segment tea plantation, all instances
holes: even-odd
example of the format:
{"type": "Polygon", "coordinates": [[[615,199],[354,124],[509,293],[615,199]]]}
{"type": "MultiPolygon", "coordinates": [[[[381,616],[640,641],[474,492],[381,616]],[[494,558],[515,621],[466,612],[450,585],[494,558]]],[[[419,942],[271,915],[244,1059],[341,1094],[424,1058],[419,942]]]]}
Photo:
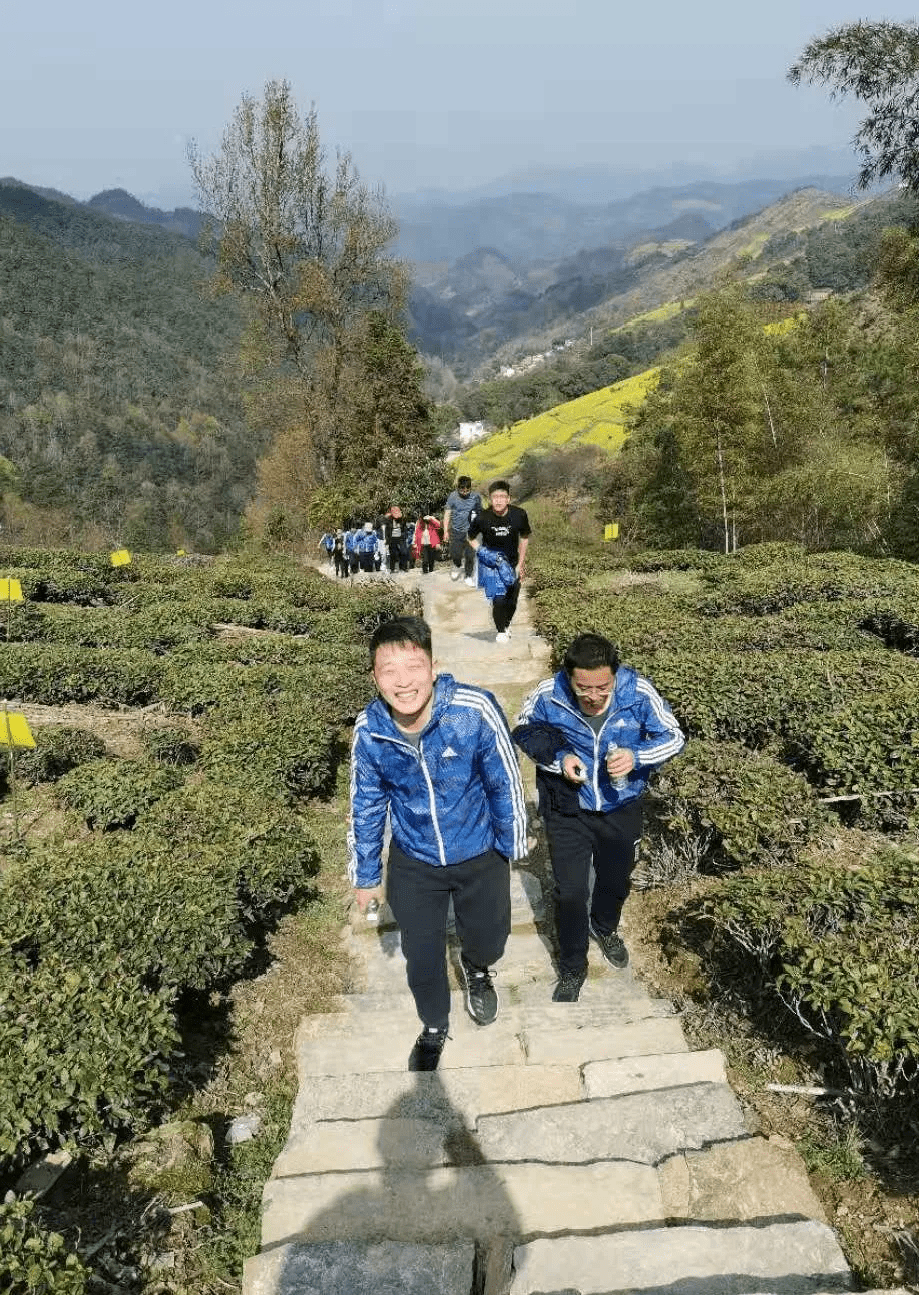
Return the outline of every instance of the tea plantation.
{"type": "Polygon", "coordinates": [[[671,703],[689,738],[684,754],[660,773],[652,806],[653,835],[685,864],[721,878],[683,917],[682,933],[695,930],[711,976],[736,997],[765,1004],[779,1037],[811,1040],[834,1082],[888,1108],[913,1102],[919,1062],[919,851],[919,569],[910,564],[839,553],[809,554],[792,544],[757,545],[728,556],[696,551],[651,553],[620,559],[599,545],[572,563],[569,537],[559,529],[532,547],[536,623],[559,661],[571,636],[589,627],[619,643],[622,658],[647,673],[671,703]]]}
{"type": "MultiPolygon", "coordinates": [[[[303,813],[309,799],[326,796],[348,751],[342,732],[372,695],[365,643],[380,620],[418,606],[389,584],[344,590],[291,560],[135,556],[129,566],[113,567],[106,556],[0,548],[0,575],[19,581],[25,600],[0,606],[0,696],[14,712],[30,714],[35,749],[0,747],[0,795],[4,796],[0,885],[0,1182],[10,1185],[22,1165],[60,1144],[107,1145],[148,1123],[168,1102],[182,1013],[199,993],[214,990],[245,974],[272,924],[290,905],[310,903],[318,855],[303,813]],[[136,741],[119,754],[110,744],[105,717],[132,720],[136,741]]],[[[33,1223],[27,1204],[0,1206],[0,1289],[82,1291],[82,1267],[33,1223]]]]}

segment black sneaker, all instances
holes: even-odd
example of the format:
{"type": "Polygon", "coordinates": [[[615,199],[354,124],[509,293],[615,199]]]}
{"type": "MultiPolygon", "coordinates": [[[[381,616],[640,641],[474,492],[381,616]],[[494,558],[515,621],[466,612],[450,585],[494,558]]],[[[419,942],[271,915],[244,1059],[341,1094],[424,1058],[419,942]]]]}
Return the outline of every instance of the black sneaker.
{"type": "Polygon", "coordinates": [[[489,970],[475,967],[466,959],[465,955],[461,955],[461,966],[465,983],[467,1012],[478,1025],[486,1025],[492,1023],[498,1015],[499,1003],[489,970]]]}
{"type": "Polygon", "coordinates": [[[629,962],[629,955],[626,946],[615,930],[608,933],[601,933],[591,918],[590,925],[590,934],[598,944],[606,960],[613,966],[619,969],[625,968],[629,962]]]}
{"type": "Polygon", "coordinates": [[[562,970],[552,996],[552,1002],[578,1002],[580,990],[587,976],[587,970],[585,968],[579,971],[562,970]]]}
{"type": "Polygon", "coordinates": [[[426,1027],[419,1036],[410,1054],[408,1065],[408,1070],[412,1072],[436,1071],[448,1035],[447,1028],[439,1029],[435,1027],[426,1027]]]}

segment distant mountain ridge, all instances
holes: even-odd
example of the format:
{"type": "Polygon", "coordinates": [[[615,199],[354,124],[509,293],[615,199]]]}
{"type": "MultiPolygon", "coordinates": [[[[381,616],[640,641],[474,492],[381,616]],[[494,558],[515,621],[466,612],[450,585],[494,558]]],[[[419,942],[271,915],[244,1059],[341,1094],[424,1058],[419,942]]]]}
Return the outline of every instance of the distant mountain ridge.
{"type": "Polygon", "coordinates": [[[713,230],[723,228],[739,218],[774,203],[793,189],[811,187],[844,194],[852,188],[850,175],[804,175],[793,181],[781,178],[761,178],[734,182],[705,180],[671,187],[657,186],[605,203],[573,202],[555,194],[529,192],[478,198],[466,203],[429,198],[394,198],[391,205],[401,227],[394,247],[399,254],[415,264],[452,263],[479,247],[493,247],[512,261],[528,264],[542,260],[557,260],[581,250],[606,246],[634,238],[644,231],[656,230],[691,212],[703,216],[713,230]]]}

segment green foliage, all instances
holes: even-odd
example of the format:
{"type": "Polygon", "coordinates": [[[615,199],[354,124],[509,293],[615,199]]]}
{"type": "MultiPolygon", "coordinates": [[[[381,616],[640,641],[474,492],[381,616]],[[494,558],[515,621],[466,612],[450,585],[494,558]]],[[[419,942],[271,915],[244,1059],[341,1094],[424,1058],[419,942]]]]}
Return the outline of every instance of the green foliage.
{"type": "Polygon", "coordinates": [[[110,830],[131,827],[141,812],[181,782],[182,775],[176,768],[145,765],[135,761],[99,759],[86,763],[66,774],[58,782],[54,793],[58,803],[82,815],[90,829],[110,830]]]}
{"type": "Polygon", "coordinates": [[[141,736],[143,745],[148,758],[156,764],[177,767],[182,767],[194,764],[198,757],[199,745],[187,728],[175,726],[144,729],[141,736]]]}
{"type": "Polygon", "coordinates": [[[89,649],[30,643],[26,644],[0,644],[0,694],[49,705],[95,701],[105,705],[147,705],[158,695],[163,668],[152,654],[138,650],[115,650],[89,649]]]}
{"type": "Polygon", "coordinates": [[[177,851],[214,847],[227,876],[234,876],[240,914],[247,923],[263,921],[294,900],[311,895],[310,882],[319,865],[317,848],[303,820],[286,805],[282,788],[228,786],[219,782],[208,781],[184,786],[159,800],[142,818],[133,835],[145,838],[168,840],[177,851]]]}
{"type": "MultiPolygon", "coordinates": [[[[27,604],[29,637],[0,645],[0,694],[53,706],[73,702],[158,706],[159,715],[141,731],[146,760],[100,759],[103,750],[88,733],[36,724],[36,750],[17,754],[24,781],[58,777],[53,795],[67,809],[65,832],[80,814],[96,831],[73,840],[29,841],[5,857],[0,899],[0,1174],[63,1140],[94,1143],[139,1127],[167,1100],[170,1069],[178,1043],[177,1004],[245,973],[271,925],[288,906],[311,901],[319,851],[299,810],[304,798],[320,794],[334,781],[347,746],[340,732],[371,696],[366,639],[381,619],[419,605],[390,584],[344,591],[297,563],[260,557],[199,564],[163,559],[136,561],[131,581],[114,582],[102,605],[27,604]],[[181,713],[200,716],[194,725],[181,721],[181,713]]],[[[80,557],[19,550],[15,561],[37,584],[65,572],[85,573],[80,557]]],[[[102,562],[90,578],[112,579],[102,562]]]]}
{"type": "Polygon", "coordinates": [[[20,751],[17,755],[16,766],[16,778],[26,784],[55,781],[71,770],[90,761],[95,761],[106,754],[105,742],[94,734],[82,729],[63,726],[44,726],[34,734],[36,744],[34,748],[20,751]]]}
{"type": "MultiPolygon", "coordinates": [[[[200,290],[212,267],[187,238],[43,197],[23,187],[0,184],[0,229],[9,254],[0,266],[4,319],[0,332],[0,380],[10,396],[0,413],[0,451],[18,468],[15,495],[51,519],[51,533],[81,535],[93,544],[101,533],[137,547],[186,547],[211,552],[237,532],[242,508],[249,494],[261,437],[245,424],[239,391],[227,364],[242,332],[241,315],[233,302],[209,298],[200,290]]],[[[4,502],[18,529],[31,527],[28,515],[11,504],[9,489],[4,502]]]]}
{"type": "Polygon", "coordinates": [[[735,869],[756,864],[786,865],[794,862],[800,850],[829,828],[830,816],[822,809],[805,778],[766,755],[750,751],[735,742],[690,741],[681,757],[658,772],[655,782],[659,800],[654,817],[678,847],[695,843],[700,866],[705,872],[735,869]]]}
{"type": "Polygon", "coordinates": [[[36,1218],[34,1202],[25,1200],[0,1203],[0,1288],[8,1295],[85,1295],[88,1272],[75,1254],[67,1253],[63,1237],[43,1228],[36,1218]]]}
{"type": "Polygon", "coordinates": [[[913,20],[898,23],[884,20],[876,22],[859,21],[843,25],[809,42],[787,75],[794,84],[803,82],[827,85],[838,98],[851,94],[870,108],[867,116],[861,123],[853,141],[863,160],[858,182],[862,189],[890,176],[899,176],[910,190],[919,192],[919,161],[915,145],[915,105],[919,72],[919,25],[913,20]]]}
{"type": "Polygon", "coordinates": [[[832,1045],[856,1088],[886,1096],[902,1091],[919,1073],[919,994],[914,953],[919,932],[918,861],[914,854],[887,848],[854,865],[798,862],[797,867],[773,872],[751,872],[726,880],[702,904],[717,955],[734,956],[740,951],[747,981],[769,991],[808,1030],[832,1045]]]}

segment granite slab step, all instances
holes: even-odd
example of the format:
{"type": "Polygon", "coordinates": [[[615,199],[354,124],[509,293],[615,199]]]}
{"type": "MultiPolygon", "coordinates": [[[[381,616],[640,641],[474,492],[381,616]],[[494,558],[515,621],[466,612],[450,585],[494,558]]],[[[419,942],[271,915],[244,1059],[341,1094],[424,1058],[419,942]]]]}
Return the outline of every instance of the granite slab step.
{"type": "Polygon", "coordinates": [[[521,1112],[481,1117],[476,1127],[477,1139],[486,1158],[491,1161],[528,1161],[582,1163],[604,1160],[625,1160],[654,1165],[680,1151],[701,1148],[709,1144],[746,1138],[750,1135],[739,1103],[727,1084],[700,1083],[679,1088],[584,1101],[521,1112]]]}
{"type": "Polygon", "coordinates": [[[714,1050],[636,1056],[619,1059],[588,1062],[583,1068],[584,1087],[589,1098],[598,1098],[704,1082],[727,1083],[725,1061],[722,1051],[714,1050]]]}
{"type": "MultiPolygon", "coordinates": [[[[310,1036],[309,1030],[298,1030],[295,1046],[299,1076],[355,1074],[369,1071],[406,1070],[409,1054],[420,1030],[420,1022],[412,1015],[372,1018],[368,1028],[357,1028],[349,1013],[340,1023],[339,1030],[332,1021],[321,1033],[310,1036]]],[[[480,1027],[462,1013],[454,1012],[451,1018],[450,1034],[440,1060],[439,1069],[443,1070],[458,1066],[480,1066],[524,1064],[526,1057],[524,1042],[513,1022],[499,1020],[486,1028],[480,1027]]]]}
{"type": "Polygon", "coordinates": [[[556,1029],[528,1032],[523,1039],[528,1064],[546,1065],[564,1063],[584,1064],[593,1061],[649,1054],[689,1051],[678,1018],[668,1017],[647,1019],[618,1027],[585,1025],[581,1026],[559,1025],[556,1029]]]}
{"type": "Polygon", "coordinates": [[[475,1246],[468,1240],[436,1245],[410,1244],[385,1241],[372,1243],[331,1241],[322,1243],[278,1246],[246,1261],[243,1280],[244,1295],[374,1295],[470,1295],[474,1276],[475,1246]]]}
{"type": "Polygon", "coordinates": [[[368,1072],[345,1076],[307,1076],[301,1083],[293,1110],[291,1138],[308,1131],[315,1121],[340,1119],[396,1117],[409,1118],[438,1118],[471,1125],[481,1115],[576,1101],[584,1092],[578,1066],[527,1066],[513,1065],[446,1069],[428,1074],[411,1074],[405,1070],[368,1072]]]}
{"type": "Polygon", "coordinates": [[[352,1239],[431,1243],[462,1238],[484,1240],[501,1234],[524,1239],[663,1221],[663,1207],[656,1170],[644,1165],[604,1162],[587,1165],[484,1164],[422,1171],[392,1167],[381,1170],[305,1175],[269,1179],[263,1194],[262,1247],[266,1248],[298,1238],[311,1241],[352,1239]]]}
{"type": "Polygon", "coordinates": [[[662,1192],[669,1217],[695,1221],[752,1220],[781,1214],[800,1216],[826,1222],[825,1214],[811,1187],[804,1164],[793,1143],[781,1137],[755,1137],[694,1150],[689,1148],[658,1165],[662,1192]]]}
{"type": "Polygon", "coordinates": [[[772,1223],[761,1226],[706,1227],[689,1225],[618,1233],[602,1236],[534,1240],[515,1249],[511,1295],[693,1295],[838,1295],[856,1287],[834,1233],[818,1221],[772,1223]]]}
{"type": "MultiPolygon", "coordinates": [[[[592,1025],[611,1028],[647,1019],[673,1018],[676,1014],[672,1003],[667,999],[652,998],[642,990],[626,989],[610,994],[585,995],[576,1003],[552,1003],[550,986],[543,986],[540,997],[528,996],[522,1001],[517,998],[516,985],[507,983],[499,970],[494,977],[494,984],[499,1000],[499,1013],[496,1024],[513,1022],[515,1029],[533,1031],[592,1025]]],[[[363,992],[348,995],[343,999],[340,1012],[327,1016],[328,1025],[318,1028],[317,1033],[336,1031],[345,1025],[344,1013],[351,1013],[352,1019],[347,1028],[361,1028],[370,1034],[389,1027],[405,1029],[407,1025],[419,1025],[412,997],[406,988],[404,994],[363,992]]],[[[452,1032],[464,1017],[468,1018],[463,991],[457,986],[451,993],[450,1019],[452,1032]]]]}

